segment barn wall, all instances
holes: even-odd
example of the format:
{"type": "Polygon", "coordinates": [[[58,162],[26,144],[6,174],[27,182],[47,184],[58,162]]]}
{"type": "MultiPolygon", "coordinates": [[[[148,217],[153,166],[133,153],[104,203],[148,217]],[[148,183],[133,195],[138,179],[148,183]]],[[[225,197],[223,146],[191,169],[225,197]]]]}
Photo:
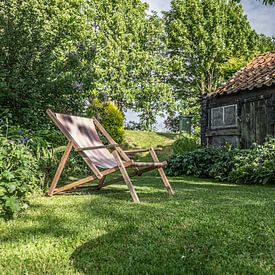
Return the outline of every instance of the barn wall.
{"type": "Polygon", "coordinates": [[[208,130],[208,114],[207,109],[208,111],[207,103],[208,103],[206,95],[201,98],[201,145],[206,146],[207,144],[207,140],[206,133],[208,130]]]}
{"type": "Polygon", "coordinates": [[[202,145],[211,145],[209,144],[218,145],[226,143],[224,142],[230,143],[235,146],[240,146],[246,148],[250,146],[253,142],[262,143],[268,134],[274,136],[275,114],[275,86],[270,87],[260,88],[250,91],[244,91],[228,95],[218,96],[211,98],[202,97],[201,105],[202,109],[201,132],[202,145]],[[228,105],[237,104],[237,109],[238,111],[237,116],[238,120],[237,127],[218,129],[211,129],[210,124],[210,112],[211,108],[219,107],[228,105]]]}

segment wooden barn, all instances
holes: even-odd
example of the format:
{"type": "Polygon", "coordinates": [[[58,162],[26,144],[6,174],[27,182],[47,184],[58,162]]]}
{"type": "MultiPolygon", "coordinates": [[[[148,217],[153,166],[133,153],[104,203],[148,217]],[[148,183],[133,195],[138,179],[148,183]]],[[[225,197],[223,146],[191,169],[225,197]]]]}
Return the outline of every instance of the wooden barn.
{"type": "Polygon", "coordinates": [[[243,148],[248,148],[254,143],[263,143],[267,136],[275,136],[275,52],[270,52],[258,56],[252,60],[249,64],[239,71],[223,85],[215,91],[202,97],[201,105],[202,109],[201,128],[201,140],[203,145],[220,145],[226,143],[230,143],[235,146],[239,146],[243,148]]]}

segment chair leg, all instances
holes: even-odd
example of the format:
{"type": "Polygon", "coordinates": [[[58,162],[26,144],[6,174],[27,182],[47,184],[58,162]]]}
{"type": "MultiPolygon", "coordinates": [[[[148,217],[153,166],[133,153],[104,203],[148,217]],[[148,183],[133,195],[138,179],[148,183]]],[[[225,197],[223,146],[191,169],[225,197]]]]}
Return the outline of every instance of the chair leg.
{"type": "Polygon", "coordinates": [[[69,141],[69,142],[62,157],[58,167],[56,171],[55,175],[51,184],[50,189],[48,193],[48,196],[52,196],[53,194],[60,177],[63,171],[67,160],[71,151],[72,147],[73,146],[71,141],[69,141]]]}
{"type": "MultiPolygon", "coordinates": [[[[166,189],[169,194],[174,195],[174,192],[164,171],[162,167],[158,168],[158,171],[161,177],[166,189]]],[[[153,162],[159,162],[159,160],[156,153],[155,152],[153,148],[150,148],[149,151],[151,155],[153,160],[155,161],[153,162]]]]}
{"type": "Polygon", "coordinates": [[[127,185],[130,192],[132,198],[135,203],[139,203],[140,202],[137,194],[130,178],[125,167],[124,166],[122,161],[117,151],[115,150],[114,149],[113,154],[115,159],[117,163],[119,169],[125,182],[127,185]]]}
{"type": "Polygon", "coordinates": [[[104,177],[100,179],[99,182],[97,190],[100,190],[104,185],[104,181],[105,183],[106,176],[102,176],[104,177]]]}

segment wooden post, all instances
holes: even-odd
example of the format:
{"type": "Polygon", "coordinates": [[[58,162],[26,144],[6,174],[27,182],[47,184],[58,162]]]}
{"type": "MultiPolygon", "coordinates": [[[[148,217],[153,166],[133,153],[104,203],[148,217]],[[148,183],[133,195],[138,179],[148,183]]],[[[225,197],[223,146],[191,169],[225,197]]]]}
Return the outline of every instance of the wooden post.
{"type": "MultiPolygon", "coordinates": [[[[166,188],[167,192],[172,195],[174,195],[174,192],[168,180],[162,167],[158,168],[158,171],[166,188]]],[[[152,146],[149,150],[150,153],[154,161],[155,162],[159,162],[159,160],[155,152],[153,147],[152,146]]]]}
{"type": "Polygon", "coordinates": [[[112,152],[114,156],[117,163],[119,169],[122,175],[124,180],[127,185],[130,192],[132,198],[135,203],[139,203],[140,202],[136,192],[129,176],[125,167],[124,166],[122,161],[120,157],[118,152],[115,150],[112,152]]]}
{"type": "Polygon", "coordinates": [[[53,195],[55,189],[59,179],[64,169],[64,167],[68,158],[70,153],[73,146],[72,141],[69,141],[64,153],[62,157],[56,172],[49,190],[48,195],[51,196],[53,195]]]}

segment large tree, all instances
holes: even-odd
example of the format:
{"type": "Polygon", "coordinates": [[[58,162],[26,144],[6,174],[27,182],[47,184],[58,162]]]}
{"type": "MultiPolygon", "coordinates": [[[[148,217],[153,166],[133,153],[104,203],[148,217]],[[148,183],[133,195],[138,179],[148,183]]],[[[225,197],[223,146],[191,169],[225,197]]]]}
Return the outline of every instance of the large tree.
{"type": "Polygon", "coordinates": [[[147,11],[148,5],[143,3],[139,0],[127,0],[123,1],[109,0],[96,0],[92,1],[80,0],[59,0],[55,1],[37,0],[13,0],[0,2],[0,62],[1,66],[0,73],[1,82],[0,107],[10,109],[18,123],[34,127],[34,121],[37,117],[37,128],[43,121],[42,117],[46,108],[51,107],[58,111],[63,111],[80,114],[90,97],[96,97],[103,94],[117,103],[120,109],[124,110],[129,107],[140,112],[146,127],[150,128],[154,122],[157,113],[161,113],[167,106],[172,106],[173,100],[172,91],[169,84],[165,83],[166,64],[163,21],[155,14],[148,16],[147,11]]]}
{"type": "Polygon", "coordinates": [[[95,56],[94,60],[87,60],[87,66],[91,66],[94,73],[91,79],[93,85],[90,91],[92,96],[96,96],[102,92],[109,98],[116,102],[120,109],[123,110],[130,108],[141,113],[141,118],[146,128],[151,128],[155,121],[156,115],[164,111],[164,109],[173,105],[173,95],[170,85],[166,83],[165,79],[167,63],[167,59],[164,54],[165,48],[164,22],[156,14],[148,15],[147,12],[148,5],[143,3],[139,0],[116,1],[110,0],[98,1],[93,2],[87,6],[86,12],[92,23],[93,29],[93,33],[96,37],[95,52],[95,56]]]}
{"type": "Polygon", "coordinates": [[[228,0],[172,0],[171,5],[171,10],[165,13],[166,29],[168,36],[168,41],[169,55],[171,59],[171,69],[170,80],[180,99],[183,99],[183,107],[185,107],[185,111],[190,112],[189,107],[193,108],[192,112],[198,113],[198,102],[200,95],[214,91],[222,80],[229,77],[228,70],[232,68],[225,65],[235,59],[233,68],[237,71],[238,67],[244,65],[247,60],[256,53],[268,50],[274,46],[272,40],[263,36],[259,36],[256,32],[252,30],[246,17],[243,13],[242,6],[234,1],[228,0]]]}
{"type": "Polygon", "coordinates": [[[1,109],[8,109],[13,115],[15,122],[26,126],[37,127],[42,124],[45,113],[45,109],[49,107],[53,107],[58,111],[64,110],[76,112],[83,103],[84,97],[77,88],[74,81],[76,68],[77,64],[70,63],[65,59],[66,54],[70,53],[74,42],[80,40],[85,30],[86,20],[81,12],[81,1],[75,0],[63,1],[59,0],[50,2],[45,0],[12,0],[8,1],[1,1],[0,6],[0,89],[0,103],[1,109]]]}

